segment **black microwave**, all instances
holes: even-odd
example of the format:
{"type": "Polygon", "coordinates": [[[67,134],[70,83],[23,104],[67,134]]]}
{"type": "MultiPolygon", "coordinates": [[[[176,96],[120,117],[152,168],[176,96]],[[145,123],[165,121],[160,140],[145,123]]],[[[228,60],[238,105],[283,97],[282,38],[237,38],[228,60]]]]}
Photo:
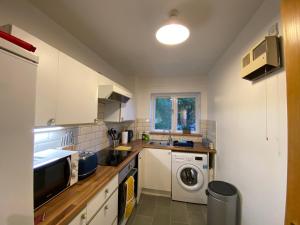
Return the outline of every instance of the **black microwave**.
{"type": "Polygon", "coordinates": [[[34,153],[34,208],[36,209],[41,206],[60,193],[77,182],[78,180],[78,162],[79,156],[78,152],[74,151],[50,149],[48,150],[42,151],[34,153]]]}

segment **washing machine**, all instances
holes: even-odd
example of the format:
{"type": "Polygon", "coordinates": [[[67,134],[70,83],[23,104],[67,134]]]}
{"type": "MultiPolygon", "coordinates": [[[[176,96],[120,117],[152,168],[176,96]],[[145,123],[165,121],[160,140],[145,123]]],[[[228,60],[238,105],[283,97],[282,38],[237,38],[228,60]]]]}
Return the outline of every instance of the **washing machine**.
{"type": "Polygon", "coordinates": [[[172,200],[194,203],[201,204],[207,204],[207,200],[206,191],[208,183],[208,157],[206,154],[190,153],[172,152],[172,200]]]}

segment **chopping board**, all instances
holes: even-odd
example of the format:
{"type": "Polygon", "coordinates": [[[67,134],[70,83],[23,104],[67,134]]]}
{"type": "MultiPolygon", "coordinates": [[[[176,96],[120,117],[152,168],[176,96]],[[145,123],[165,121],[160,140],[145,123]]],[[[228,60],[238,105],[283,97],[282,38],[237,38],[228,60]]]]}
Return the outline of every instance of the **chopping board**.
{"type": "Polygon", "coordinates": [[[126,151],[131,151],[132,147],[128,146],[119,146],[115,148],[115,150],[126,151]]]}

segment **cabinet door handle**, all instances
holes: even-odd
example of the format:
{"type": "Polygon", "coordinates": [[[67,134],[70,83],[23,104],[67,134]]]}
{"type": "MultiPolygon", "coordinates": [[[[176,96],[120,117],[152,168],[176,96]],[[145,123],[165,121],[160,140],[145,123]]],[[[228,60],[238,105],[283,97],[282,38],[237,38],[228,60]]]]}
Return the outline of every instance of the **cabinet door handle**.
{"type": "Polygon", "coordinates": [[[109,192],[109,189],[105,189],[105,195],[107,196],[109,192]]]}
{"type": "Polygon", "coordinates": [[[97,119],[98,118],[94,119],[94,123],[96,124],[100,121],[97,119]]]}
{"type": "Polygon", "coordinates": [[[86,214],[82,214],[81,217],[82,220],[86,219],[86,214]]]}
{"type": "Polygon", "coordinates": [[[109,208],[107,204],[104,208],[106,210],[110,209],[109,208]]]}

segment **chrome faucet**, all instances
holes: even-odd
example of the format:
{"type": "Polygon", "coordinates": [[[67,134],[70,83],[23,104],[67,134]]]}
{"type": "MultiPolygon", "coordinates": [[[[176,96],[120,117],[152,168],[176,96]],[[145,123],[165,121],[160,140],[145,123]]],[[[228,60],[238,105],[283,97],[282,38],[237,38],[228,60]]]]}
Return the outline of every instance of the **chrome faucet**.
{"type": "Polygon", "coordinates": [[[169,130],[168,144],[168,145],[172,145],[172,141],[171,130],[169,130]]]}

